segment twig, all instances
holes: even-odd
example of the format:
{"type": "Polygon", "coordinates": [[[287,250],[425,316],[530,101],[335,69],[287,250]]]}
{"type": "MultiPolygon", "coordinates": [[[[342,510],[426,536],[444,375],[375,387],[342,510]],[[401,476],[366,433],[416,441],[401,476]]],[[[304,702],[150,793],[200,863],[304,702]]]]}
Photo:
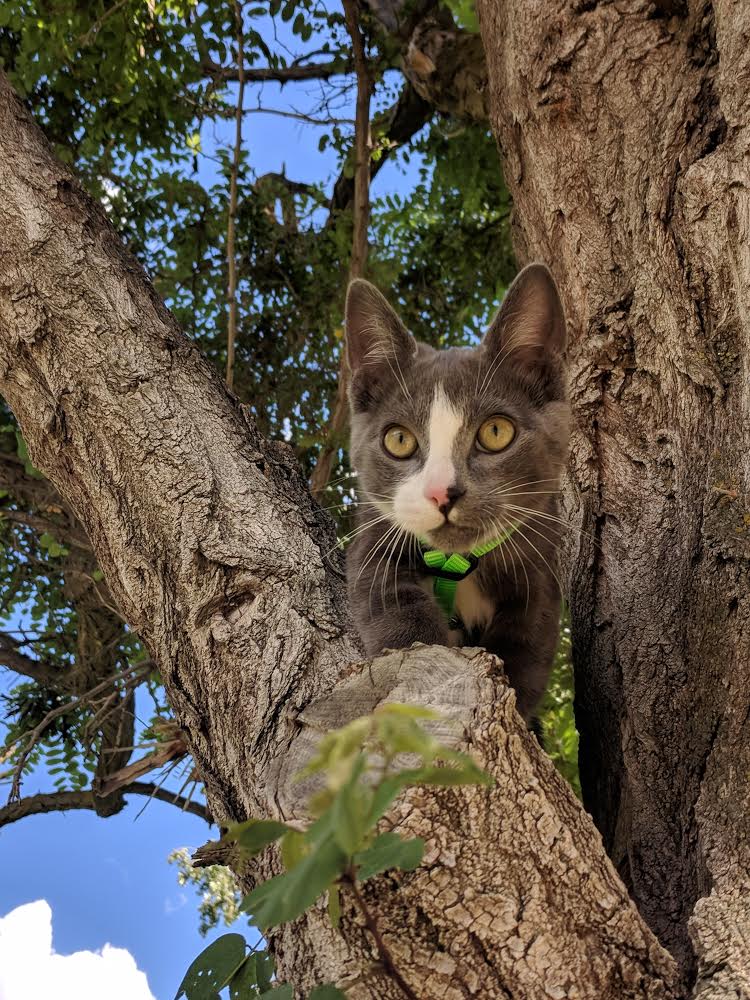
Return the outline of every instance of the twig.
{"type": "Polygon", "coordinates": [[[401,975],[396,966],[390,951],[381,934],[376,918],[369,908],[356,882],[355,873],[349,872],[341,879],[350,890],[357,906],[373,939],[382,965],[385,971],[398,986],[409,1000],[420,1000],[401,975]]]}
{"type": "Polygon", "coordinates": [[[72,545],[89,552],[93,550],[87,538],[80,538],[75,535],[72,528],[57,524],[39,516],[19,511],[5,509],[0,511],[0,518],[27,526],[40,531],[53,535],[57,534],[72,545]]]}
{"type": "Polygon", "coordinates": [[[240,0],[234,0],[237,37],[238,90],[235,119],[236,123],[234,151],[230,179],[230,192],[228,216],[227,237],[228,289],[227,297],[229,309],[228,322],[226,382],[229,388],[233,389],[237,319],[237,276],[235,250],[235,235],[238,193],[238,179],[242,142],[242,124],[245,82],[244,59],[243,9],[240,0]]]}
{"type": "Polygon", "coordinates": [[[333,117],[321,118],[316,118],[301,112],[259,106],[243,110],[245,114],[268,114],[301,121],[305,123],[323,127],[327,127],[331,125],[351,125],[355,124],[354,119],[333,117]]]}
{"type": "MultiPolygon", "coordinates": [[[[359,27],[356,0],[343,0],[346,24],[351,40],[357,84],[355,127],[355,173],[352,246],[349,280],[364,276],[368,255],[368,231],[370,207],[369,192],[371,148],[370,107],[372,80],[365,50],[364,38],[359,27]]],[[[348,373],[345,350],[342,350],[338,374],[337,391],[326,441],[319,456],[311,477],[311,489],[316,499],[323,492],[330,478],[334,457],[347,420],[348,373]]]]}
{"type": "MultiPolygon", "coordinates": [[[[31,815],[37,815],[57,811],[65,811],[73,809],[96,809],[93,789],[84,789],[35,794],[0,808],[0,827],[7,825],[31,815]]],[[[200,803],[147,782],[134,782],[122,790],[124,795],[135,794],[159,800],[171,804],[204,820],[211,826],[213,821],[206,807],[200,803]]]]}
{"type": "Polygon", "coordinates": [[[44,717],[31,733],[14,768],[11,789],[9,796],[9,803],[20,801],[20,782],[23,769],[40,736],[51,722],[56,718],[66,713],[82,703],[89,701],[112,684],[123,679],[129,674],[144,673],[144,664],[140,663],[124,669],[115,675],[107,677],[88,691],[67,701],[63,704],[52,710],[44,717]]]}
{"type": "Polygon", "coordinates": [[[336,75],[348,75],[351,71],[351,66],[347,59],[335,59],[326,63],[316,63],[305,65],[293,64],[288,67],[243,67],[240,59],[236,67],[224,67],[205,56],[201,61],[201,67],[209,77],[226,81],[238,81],[242,79],[252,83],[275,82],[282,84],[292,81],[327,80],[336,75]]]}

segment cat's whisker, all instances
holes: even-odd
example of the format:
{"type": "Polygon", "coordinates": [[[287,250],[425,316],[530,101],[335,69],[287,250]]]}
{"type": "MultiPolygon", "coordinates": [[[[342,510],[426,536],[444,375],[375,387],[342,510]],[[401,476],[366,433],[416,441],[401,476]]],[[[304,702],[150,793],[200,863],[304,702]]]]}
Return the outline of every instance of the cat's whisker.
{"type": "MultiPolygon", "coordinates": [[[[378,543],[375,544],[368,554],[368,563],[372,561],[377,552],[382,548],[383,551],[378,562],[378,567],[382,561],[387,545],[392,534],[391,529],[379,539],[378,543]]],[[[375,581],[377,577],[377,566],[372,576],[372,578],[368,595],[368,607],[371,616],[372,614],[372,592],[375,581]]]]}
{"type": "Polygon", "coordinates": [[[530,584],[523,555],[514,536],[519,527],[516,527],[512,532],[513,522],[510,522],[507,527],[503,527],[501,521],[500,524],[503,533],[511,531],[506,538],[506,543],[510,545],[513,551],[517,553],[519,557],[519,561],[524,575],[526,586],[526,612],[528,612],[530,601],[530,584]]]}
{"type": "Polygon", "coordinates": [[[385,520],[389,520],[389,515],[382,512],[379,516],[358,526],[351,531],[337,538],[335,545],[325,553],[324,558],[329,557],[334,550],[344,548],[344,542],[351,542],[354,538],[358,537],[361,533],[385,520]]]}
{"type": "Polygon", "coordinates": [[[377,504],[371,501],[362,501],[350,499],[348,501],[337,504],[333,504],[320,508],[321,510],[326,511],[341,509],[347,509],[362,506],[370,506],[377,507],[377,504]]]}
{"type": "Polygon", "coordinates": [[[400,550],[398,555],[394,562],[394,593],[397,610],[400,610],[400,606],[398,588],[398,583],[397,579],[399,566],[403,555],[404,546],[408,537],[406,532],[403,533],[400,550]]]}
{"type": "Polygon", "coordinates": [[[407,564],[410,560],[409,553],[411,548],[412,538],[413,536],[409,533],[405,532],[398,558],[395,565],[394,576],[394,585],[396,596],[396,601],[397,607],[400,611],[398,588],[398,570],[402,563],[402,559],[405,545],[408,539],[408,545],[406,554],[407,564]]]}
{"type": "Polygon", "coordinates": [[[555,522],[568,530],[575,532],[581,536],[585,536],[591,540],[596,541],[595,537],[592,533],[580,528],[570,521],[553,514],[547,512],[512,504],[506,502],[505,505],[508,509],[517,511],[517,512],[544,520],[555,522]]]}
{"type": "Polygon", "coordinates": [[[550,540],[543,535],[528,522],[525,522],[524,525],[517,528],[517,532],[520,536],[534,551],[544,563],[555,580],[558,586],[561,598],[564,594],[564,589],[560,580],[556,572],[542,553],[525,533],[523,528],[527,528],[534,532],[550,544],[550,540]]]}
{"type": "MultiPolygon", "coordinates": [[[[388,543],[380,557],[374,571],[370,587],[368,598],[368,604],[371,615],[372,613],[372,591],[377,580],[380,568],[390,549],[392,541],[397,540],[402,529],[398,524],[394,524],[384,537],[388,539],[388,543]]],[[[381,598],[384,606],[384,591],[381,598]]],[[[386,570],[388,564],[386,561],[386,570]]]]}
{"type": "Polygon", "coordinates": [[[393,532],[397,529],[398,525],[392,525],[384,534],[379,536],[377,540],[373,544],[366,555],[356,577],[355,584],[358,582],[362,574],[372,560],[379,549],[388,539],[393,532]]]}
{"type": "Polygon", "coordinates": [[[334,488],[346,479],[351,478],[358,478],[358,473],[355,471],[350,471],[335,479],[328,482],[325,488],[326,491],[330,490],[334,488]]]}
{"type": "MultiPolygon", "coordinates": [[[[526,487],[558,482],[556,478],[550,478],[524,482],[512,481],[490,491],[488,495],[499,495],[516,490],[520,490],[526,487]]],[[[561,491],[559,487],[557,489],[546,491],[552,493],[558,493],[561,491]]]]}

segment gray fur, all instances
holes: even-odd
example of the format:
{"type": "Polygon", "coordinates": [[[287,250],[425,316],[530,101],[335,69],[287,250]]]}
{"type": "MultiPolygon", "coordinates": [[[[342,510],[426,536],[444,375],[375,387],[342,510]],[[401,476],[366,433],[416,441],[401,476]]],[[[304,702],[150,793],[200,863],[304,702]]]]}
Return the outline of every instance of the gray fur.
{"type": "Polygon", "coordinates": [[[358,474],[358,533],[347,551],[347,573],[354,620],[368,654],[421,642],[451,645],[482,645],[503,659],[522,714],[529,720],[546,687],[559,629],[560,592],[556,578],[560,528],[557,489],[567,455],[569,414],[564,375],[565,319],[554,280],[544,265],[534,264],[523,270],[512,286],[479,348],[438,351],[413,339],[381,294],[365,281],[352,282],[347,299],[347,350],[351,373],[351,457],[358,474]],[[465,552],[499,534],[498,528],[520,520],[521,528],[502,547],[483,557],[470,579],[489,614],[472,634],[452,632],[431,593],[432,578],[424,575],[414,533],[395,521],[392,497],[408,478],[415,488],[426,459],[428,426],[438,384],[446,400],[463,419],[450,450],[456,490],[462,494],[455,504],[456,525],[446,521],[427,535],[431,544],[446,552],[465,552]],[[477,450],[475,436],[480,423],[498,413],[513,419],[517,436],[505,451],[492,455],[477,450]],[[383,448],[383,433],[392,424],[404,425],[421,443],[413,458],[394,460],[383,448]],[[533,512],[512,510],[511,503],[533,512]],[[365,528],[378,515],[384,519],[365,528]]]}

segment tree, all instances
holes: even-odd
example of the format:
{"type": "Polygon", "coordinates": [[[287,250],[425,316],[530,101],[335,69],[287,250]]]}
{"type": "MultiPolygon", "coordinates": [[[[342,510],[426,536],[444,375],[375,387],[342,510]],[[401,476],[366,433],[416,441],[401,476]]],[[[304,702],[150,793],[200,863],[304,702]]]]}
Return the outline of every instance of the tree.
{"type": "MultiPolygon", "coordinates": [[[[457,982],[486,996],[678,996],[684,992],[674,965],[638,916],[604,855],[592,826],[514,716],[494,662],[442,650],[414,650],[351,672],[356,645],[346,630],[338,565],[329,561],[330,527],[308,498],[303,480],[284,449],[264,441],[177,329],[121,249],[103,217],[58,167],[4,85],[0,161],[2,189],[0,327],[2,391],[18,415],[32,455],[83,521],[116,601],[159,662],[172,706],[206,784],[211,808],[221,820],[263,814],[293,816],[299,805],[287,776],[305,757],[314,733],[385,697],[433,703],[464,721],[468,744],[498,779],[495,790],[411,794],[393,815],[410,829],[425,830],[434,848],[427,868],[373,890],[372,904],[407,976],[428,995],[449,995],[457,982]]],[[[746,707],[747,617],[742,618],[744,538],[725,528],[747,490],[741,429],[747,421],[746,352],[736,320],[745,288],[724,259],[714,214],[740,227],[744,194],[729,169],[742,147],[742,25],[716,4],[720,59],[713,62],[701,8],[666,20],[635,1],[627,10],[556,8],[556,21],[528,0],[498,6],[487,0],[481,12],[491,82],[490,104],[518,214],[520,257],[542,252],[559,270],[574,333],[572,389],[582,432],[573,455],[581,508],[593,525],[596,546],[583,535],[572,566],[574,636],[583,670],[584,792],[609,845],[649,920],[690,972],[684,920],[698,896],[692,926],[701,961],[696,996],[743,995],[749,966],[743,955],[747,868],[741,832],[747,793],[746,707]],[[664,495],[664,511],[644,503],[650,536],[636,532],[637,501],[664,495]],[[716,482],[703,443],[709,431],[726,464],[716,482]],[[679,874],[665,903],[647,882],[662,872],[679,874]],[[712,92],[721,82],[727,133],[714,129],[712,92]],[[591,668],[594,657],[623,670],[605,686],[591,668]],[[713,353],[713,334],[737,339],[736,354],[713,353]],[[709,176],[727,202],[697,198],[709,176]],[[729,685],[699,685],[696,663],[729,685]],[[692,695],[688,750],[681,687],[692,695]],[[685,432],[646,423],[668,413],[685,432]],[[688,351],[703,321],[703,357],[688,351]],[[666,258],[668,281],[653,287],[666,258]],[[647,740],[645,759],[632,745],[647,740]],[[713,615],[726,599],[730,615],[713,615]],[[683,860],[674,842],[691,847],[683,860]],[[611,753],[611,730],[622,734],[611,753]]],[[[301,988],[324,976],[348,982],[351,996],[398,996],[368,962],[368,939],[345,910],[343,946],[316,913],[275,940],[282,966],[301,988]]]]}
{"type": "MultiPolygon", "coordinates": [[[[34,0],[13,0],[0,9],[0,58],[60,157],[74,166],[89,192],[99,200],[184,327],[219,369],[231,368],[237,390],[264,434],[288,439],[309,474],[330,445],[336,469],[325,501],[344,530],[350,515],[351,489],[341,433],[332,433],[328,414],[335,413],[344,285],[354,236],[354,137],[343,112],[355,77],[343,15],[300,0],[265,9],[219,2],[198,9],[191,0],[48,4],[34,0]],[[270,80],[298,90],[301,117],[332,156],[338,179],[302,183],[285,173],[260,172],[236,122],[261,112],[288,114],[257,83],[270,80]],[[236,259],[232,310],[225,308],[231,260],[236,259]],[[229,341],[236,337],[237,363],[228,366],[229,341]],[[241,65],[247,99],[238,91],[241,65]]],[[[101,574],[85,531],[52,485],[32,466],[17,424],[4,406],[0,426],[0,608],[0,664],[19,679],[2,701],[9,735],[3,752],[16,796],[22,775],[50,769],[60,794],[30,795],[0,811],[0,824],[59,807],[95,809],[102,816],[121,810],[129,794],[161,797],[182,807],[181,785],[192,799],[198,786],[184,742],[176,735],[157,670],[126,623],[101,574]],[[136,713],[148,726],[133,725],[136,713]]],[[[395,287],[402,308],[422,338],[460,343],[479,323],[514,270],[508,235],[508,203],[488,127],[442,120],[394,67],[409,35],[384,33],[377,19],[360,17],[373,93],[371,177],[407,149],[423,162],[415,188],[406,198],[372,201],[369,268],[374,279],[395,287]]]]}
{"type": "Polygon", "coordinates": [[[750,347],[745,320],[749,291],[746,154],[750,133],[748,86],[750,13],[743,5],[728,3],[585,5],[482,1],[479,9],[487,48],[492,115],[517,216],[515,241],[520,257],[550,259],[563,288],[571,329],[572,397],[577,419],[568,503],[582,530],[570,553],[569,571],[584,799],[602,833],[606,848],[650,925],[691,974],[697,958],[700,996],[744,995],[748,988],[747,950],[742,941],[750,922],[747,826],[750,764],[748,732],[750,640],[748,500],[750,481],[748,457],[750,347]]]}

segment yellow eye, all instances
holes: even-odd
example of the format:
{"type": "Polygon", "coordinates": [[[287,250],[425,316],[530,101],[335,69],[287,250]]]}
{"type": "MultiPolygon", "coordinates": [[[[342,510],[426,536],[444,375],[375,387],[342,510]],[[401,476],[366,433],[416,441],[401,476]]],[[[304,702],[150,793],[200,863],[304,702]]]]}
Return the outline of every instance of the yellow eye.
{"type": "Polygon", "coordinates": [[[383,444],[386,451],[392,456],[399,459],[406,459],[412,456],[417,449],[417,440],[413,433],[404,427],[395,425],[387,429],[383,438],[383,444]]]}
{"type": "Polygon", "coordinates": [[[477,433],[476,440],[481,449],[490,452],[500,452],[509,446],[515,437],[515,426],[506,416],[494,416],[482,424],[477,433]]]}

